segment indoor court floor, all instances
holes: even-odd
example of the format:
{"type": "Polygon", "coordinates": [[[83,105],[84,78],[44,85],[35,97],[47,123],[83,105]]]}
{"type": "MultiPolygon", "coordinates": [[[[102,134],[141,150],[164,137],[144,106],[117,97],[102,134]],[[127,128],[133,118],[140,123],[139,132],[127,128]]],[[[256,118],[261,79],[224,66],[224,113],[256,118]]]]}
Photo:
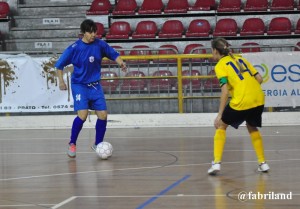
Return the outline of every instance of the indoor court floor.
{"type": "Polygon", "coordinates": [[[74,160],[67,157],[66,152],[70,130],[63,129],[55,130],[0,130],[0,209],[39,209],[44,208],[63,209],[174,209],[300,209],[300,126],[286,126],[284,127],[265,127],[261,129],[264,140],[266,158],[271,169],[269,173],[256,173],[257,163],[251,142],[245,127],[241,127],[237,130],[229,128],[227,134],[227,140],[223,157],[222,170],[218,176],[208,176],[207,171],[213,158],[213,142],[214,128],[210,127],[176,128],[129,128],[123,129],[111,128],[107,130],[106,141],[110,142],[114,148],[113,156],[108,160],[100,160],[90,148],[93,142],[95,129],[83,129],[77,143],[77,156],[74,160]]]}

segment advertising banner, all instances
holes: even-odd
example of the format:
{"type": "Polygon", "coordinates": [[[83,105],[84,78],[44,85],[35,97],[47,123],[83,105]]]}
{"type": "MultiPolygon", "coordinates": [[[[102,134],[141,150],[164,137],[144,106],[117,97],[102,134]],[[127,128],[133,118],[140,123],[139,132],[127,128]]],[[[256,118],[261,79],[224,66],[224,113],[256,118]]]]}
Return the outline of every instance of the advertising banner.
{"type": "Polygon", "coordinates": [[[295,107],[300,105],[300,52],[262,52],[258,53],[253,53],[245,54],[242,56],[249,60],[260,73],[263,77],[264,81],[262,85],[266,98],[266,107],[295,107]]]}

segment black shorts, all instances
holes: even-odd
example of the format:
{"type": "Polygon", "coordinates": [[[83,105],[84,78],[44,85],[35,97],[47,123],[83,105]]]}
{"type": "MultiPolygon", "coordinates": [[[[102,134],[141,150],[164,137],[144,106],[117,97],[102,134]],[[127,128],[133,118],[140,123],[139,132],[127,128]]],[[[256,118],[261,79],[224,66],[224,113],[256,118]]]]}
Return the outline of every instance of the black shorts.
{"type": "Polygon", "coordinates": [[[235,128],[238,129],[238,128],[245,120],[250,126],[257,127],[261,127],[262,125],[262,114],[264,109],[264,105],[253,108],[246,110],[235,110],[230,107],[229,104],[227,104],[222,115],[222,120],[225,124],[230,125],[235,128]]]}

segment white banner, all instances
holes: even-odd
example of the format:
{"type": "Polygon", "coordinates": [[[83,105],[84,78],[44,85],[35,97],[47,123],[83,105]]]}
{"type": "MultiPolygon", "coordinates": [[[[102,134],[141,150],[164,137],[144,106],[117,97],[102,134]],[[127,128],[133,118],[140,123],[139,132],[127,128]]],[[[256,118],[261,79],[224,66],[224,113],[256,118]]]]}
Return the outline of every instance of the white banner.
{"type": "MultiPolygon", "coordinates": [[[[0,108],[0,112],[39,112],[62,111],[73,111],[73,99],[70,91],[59,91],[58,85],[54,69],[55,58],[33,58],[24,54],[18,55],[0,55],[0,108]]],[[[71,75],[70,73],[65,73],[65,80],[71,80],[66,77],[71,75]]]]}
{"type": "MultiPolygon", "coordinates": [[[[12,113],[17,112],[46,112],[73,111],[73,99],[70,91],[60,91],[58,87],[57,79],[55,75],[54,64],[57,58],[34,58],[24,54],[18,55],[0,55],[0,113],[8,112],[12,113]]],[[[243,56],[250,61],[263,76],[264,78],[263,88],[266,96],[266,107],[284,107],[282,106],[294,107],[299,106],[300,102],[300,52],[263,52],[259,53],[254,53],[244,54],[243,56]]],[[[73,67],[68,67],[64,76],[70,89],[70,77],[73,67]]]]}
{"type": "Polygon", "coordinates": [[[242,56],[249,60],[260,73],[264,79],[262,86],[265,93],[266,99],[266,107],[295,107],[300,105],[300,52],[263,52],[259,53],[253,53],[245,54],[242,56]]]}

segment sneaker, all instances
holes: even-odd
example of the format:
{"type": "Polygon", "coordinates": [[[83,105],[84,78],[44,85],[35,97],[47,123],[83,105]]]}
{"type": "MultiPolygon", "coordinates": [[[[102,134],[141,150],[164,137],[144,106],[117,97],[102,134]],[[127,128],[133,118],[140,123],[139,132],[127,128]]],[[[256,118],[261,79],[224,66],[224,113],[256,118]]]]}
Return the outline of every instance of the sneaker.
{"type": "Polygon", "coordinates": [[[268,172],[268,171],[270,168],[266,162],[261,162],[263,163],[259,164],[258,169],[259,172],[268,172]]]}
{"type": "Polygon", "coordinates": [[[67,153],[70,158],[75,158],[76,156],[76,145],[74,144],[70,144],[68,149],[67,153]]]}
{"type": "Polygon", "coordinates": [[[216,163],[212,162],[212,164],[211,168],[208,169],[208,174],[211,175],[215,175],[220,171],[221,167],[220,162],[216,163]]]}
{"type": "Polygon", "coordinates": [[[96,153],[96,150],[97,146],[95,144],[91,146],[91,149],[95,151],[96,153]]]}

